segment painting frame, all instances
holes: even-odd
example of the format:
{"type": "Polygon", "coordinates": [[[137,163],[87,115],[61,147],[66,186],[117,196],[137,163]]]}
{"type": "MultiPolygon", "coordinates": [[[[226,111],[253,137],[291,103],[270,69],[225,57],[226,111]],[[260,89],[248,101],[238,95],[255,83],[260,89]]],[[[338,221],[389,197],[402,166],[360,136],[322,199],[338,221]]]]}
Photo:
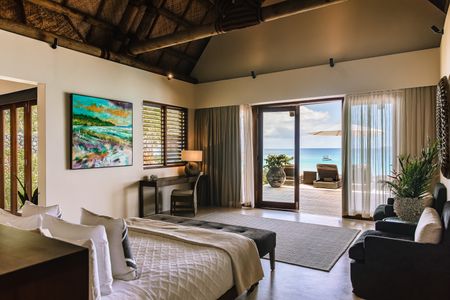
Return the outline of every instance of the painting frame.
{"type": "Polygon", "coordinates": [[[112,99],[107,98],[103,97],[92,96],[78,93],[70,93],[69,102],[70,111],[69,116],[70,121],[69,124],[70,133],[69,160],[69,169],[72,170],[103,169],[105,168],[128,167],[133,166],[134,162],[134,124],[134,116],[133,103],[125,101],[112,99]],[[129,147],[130,154],[130,158],[127,164],[108,165],[83,167],[78,166],[74,165],[74,148],[76,144],[74,137],[74,105],[75,97],[81,97],[88,98],[94,100],[104,101],[114,103],[120,105],[124,105],[129,106],[130,117],[131,121],[129,126],[130,130],[129,147]]]}

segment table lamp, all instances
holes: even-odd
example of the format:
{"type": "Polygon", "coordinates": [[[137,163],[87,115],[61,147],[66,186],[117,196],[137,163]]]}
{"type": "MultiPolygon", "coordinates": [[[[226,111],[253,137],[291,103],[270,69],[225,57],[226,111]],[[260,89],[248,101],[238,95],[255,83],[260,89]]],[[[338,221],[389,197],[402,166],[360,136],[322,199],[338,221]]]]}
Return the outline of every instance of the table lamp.
{"type": "Polygon", "coordinates": [[[200,150],[183,150],[181,154],[181,156],[182,160],[186,162],[185,168],[185,172],[186,176],[197,176],[200,172],[199,164],[196,162],[201,162],[202,160],[202,151],[200,150]]]}

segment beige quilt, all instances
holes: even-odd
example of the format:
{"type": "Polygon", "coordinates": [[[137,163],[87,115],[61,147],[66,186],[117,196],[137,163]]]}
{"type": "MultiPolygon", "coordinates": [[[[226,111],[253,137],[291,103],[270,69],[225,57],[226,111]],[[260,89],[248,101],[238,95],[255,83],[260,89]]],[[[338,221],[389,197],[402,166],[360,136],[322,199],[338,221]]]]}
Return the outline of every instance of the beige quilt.
{"type": "Polygon", "coordinates": [[[223,250],[229,255],[232,265],[234,283],[236,287],[238,294],[240,294],[262,279],[264,275],[261,264],[257,248],[253,240],[237,234],[218,231],[179,225],[160,221],[137,218],[131,218],[127,220],[129,230],[157,235],[167,238],[197,245],[212,247],[223,250]]]}

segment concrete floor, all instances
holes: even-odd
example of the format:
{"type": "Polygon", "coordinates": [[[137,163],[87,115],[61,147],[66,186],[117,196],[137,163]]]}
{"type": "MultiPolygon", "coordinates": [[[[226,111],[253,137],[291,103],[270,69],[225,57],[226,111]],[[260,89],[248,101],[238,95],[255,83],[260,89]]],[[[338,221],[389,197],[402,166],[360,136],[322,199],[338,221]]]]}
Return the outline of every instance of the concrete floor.
{"type": "MultiPolygon", "coordinates": [[[[311,185],[304,184],[300,184],[300,191],[299,204],[301,213],[305,213],[319,215],[324,215],[338,217],[342,215],[342,211],[341,207],[342,203],[342,189],[333,189],[315,188],[311,185]]],[[[294,203],[294,186],[284,185],[279,188],[272,188],[268,184],[263,186],[263,201],[281,202],[294,203]]]]}
{"type": "MultiPolygon", "coordinates": [[[[348,300],[361,299],[352,294],[352,288],[350,280],[350,260],[345,253],[339,260],[330,272],[324,272],[288,264],[277,262],[275,270],[271,272],[268,259],[261,259],[265,276],[256,289],[249,295],[242,295],[239,300],[249,299],[253,300],[272,299],[290,300],[291,299],[314,300],[348,300]]],[[[349,219],[343,219],[339,217],[322,216],[296,212],[261,209],[220,209],[220,211],[284,220],[350,228],[363,230],[373,229],[374,223],[370,221],[365,221],[349,219]]],[[[209,213],[213,209],[202,209],[199,214],[209,213]]]]}

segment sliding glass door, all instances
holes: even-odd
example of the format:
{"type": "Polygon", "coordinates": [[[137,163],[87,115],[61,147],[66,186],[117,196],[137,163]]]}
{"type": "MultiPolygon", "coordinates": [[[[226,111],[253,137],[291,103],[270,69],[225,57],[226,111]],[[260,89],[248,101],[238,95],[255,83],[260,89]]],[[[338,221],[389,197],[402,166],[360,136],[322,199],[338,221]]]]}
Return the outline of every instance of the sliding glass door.
{"type": "Polygon", "coordinates": [[[286,209],[298,209],[299,205],[299,171],[298,167],[299,139],[299,111],[298,106],[287,106],[285,107],[264,107],[259,109],[258,116],[258,158],[257,168],[258,172],[257,184],[257,207],[268,207],[286,209]]]}
{"type": "Polygon", "coordinates": [[[342,132],[341,128],[342,106],[342,98],[298,102],[288,104],[259,106],[254,108],[256,119],[256,149],[257,157],[255,161],[256,171],[256,185],[255,198],[257,207],[301,210],[303,213],[336,216],[342,216],[342,176],[341,153],[342,132]]]}

